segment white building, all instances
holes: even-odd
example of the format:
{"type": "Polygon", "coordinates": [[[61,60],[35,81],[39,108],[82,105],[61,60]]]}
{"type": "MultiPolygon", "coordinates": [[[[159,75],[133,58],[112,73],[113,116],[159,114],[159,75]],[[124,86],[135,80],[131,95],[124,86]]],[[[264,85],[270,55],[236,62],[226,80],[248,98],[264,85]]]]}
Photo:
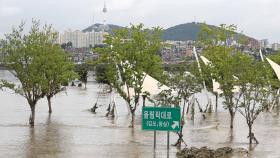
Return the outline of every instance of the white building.
{"type": "Polygon", "coordinates": [[[269,44],[269,43],[268,39],[262,39],[264,40],[260,40],[260,46],[263,48],[268,48],[269,44]]]}
{"type": "Polygon", "coordinates": [[[94,32],[96,31],[90,32],[83,32],[78,30],[74,31],[69,30],[65,31],[59,35],[59,43],[61,44],[65,43],[72,42],[72,46],[76,48],[89,47],[94,47],[92,46],[103,44],[104,39],[104,35],[106,35],[109,33],[105,32],[94,32]]]}
{"type": "Polygon", "coordinates": [[[276,43],[274,43],[272,44],[272,48],[274,51],[278,51],[280,47],[280,44],[276,43]]]}

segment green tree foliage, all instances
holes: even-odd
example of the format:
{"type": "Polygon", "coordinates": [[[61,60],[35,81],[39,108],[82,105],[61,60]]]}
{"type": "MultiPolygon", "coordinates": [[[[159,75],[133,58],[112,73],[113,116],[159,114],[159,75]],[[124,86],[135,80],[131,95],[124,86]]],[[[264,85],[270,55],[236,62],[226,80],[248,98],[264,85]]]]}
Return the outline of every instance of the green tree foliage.
{"type": "MultiPolygon", "coordinates": [[[[233,122],[236,111],[237,103],[235,99],[235,94],[233,91],[234,87],[236,84],[237,80],[234,76],[239,74],[241,66],[242,68],[242,63],[240,59],[247,58],[241,52],[239,48],[235,45],[231,45],[227,42],[230,40],[236,39],[235,32],[237,28],[235,25],[230,25],[228,26],[223,24],[218,28],[211,28],[206,25],[202,25],[201,31],[199,34],[199,39],[200,44],[203,48],[203,54],[213,63],[207,68],[211,71],[211,76],[218,82],[220,83],[220,89],[224,92],[220,95],[223,96],[225,100],[224,104],[226,109],[228,109],[231,117],[230,127],[233,128],[233,122]]],[[[241,42],[244,40],[243,37],[240,37],[239,42],[241,42]]]]}
{"type": "Polygon", "coordinates": [[[52,111],[51,104],[51,98],[55,95],[63,90],[67,86],[70,81],[75,79],[77,75],[74,71],[74,64],[70,61],[68,57],[63,50],[59,45],[48,45],[46,49],[48,50],[48,53],[46,57],[47,63],[41,67],[41,71],[43,71],[45,75],[46,81],[47,79],[46,95],[48,102],[49,109],[49,113],[53,112],[52,111]]]}
{"type": "Polygon", "coordinates": [[[85,84],[85,88],[86,88],[88,76],[88,74],[90,70],[90,66],[86,63],[81,63],[83,64],[77,64],[75,68],[75,70],[79,77],[79,80],[85,84]]]}
{"type": "MultiPolygon", "coordinates": [[[[244,117],[249,128],[249,137],[248,135],[250,145],[254,139],[258,144],[258,142],[252,131],[252,125],[262,111],[268,107],[271,93],[271,88],[278,87],[279,83],[275,84],[275,76],[273,77],[272,70],[268,64],[260,61],[258,61],[251,56],[242,52],[242,43],[246,42],[245,36],[240,36],[237,45],[232,45],[228,43],[229,40],[234,39],[236,40],[236,26],[232,25],[221,25],[219,29],[208,28],[207,26],[203,26],[202,31],[200,34],[200,43],[204,49],[204,55],[213,63],[208,67],[213,78],[220,83],[220,88],[223,92],[221,95],[224,99],[225,108],[228,109],[231,117],[230,127],[233,128],[233,121],[236,111],[239,111],[244,117]],[[237,87],[239,89],[234,91],[237,87]]],[[[276,55],[274,60],[277,60],[276,55]]]]}
{"type": "Polygon", "coordinates": [[[258,145],[258,142],[252,130],[252,127],[254,122],[257,118],[260,113],[266,109],[268,105],[267,102],[268,99],[270,94],[269,86],[270,82],[267,77],[269,75],[266,70],[267,68],[263,62],[257,62],[251,59],[246,59],[248,60],[242,60],[242,68],[238,76],[239,77],[238,84],[240,88],[240,98],[241,96],[240,102],[238,105],[238,110],[246,120],[246,122],[249,128],[249,132],[248,139],[249,137],[249,142],[251,145],[254,139],[258,145]]]}
{"type": "Polygon", "coordinates": [[[170,90],[166,90],[161,92],[158,97],[157,102],[158,105],[160,105],[172,107],[180,107],[182,110],[181,124],[181,129],[178,133],[177,131],[178,138],[177,142],[173,145],[180,147],[181,147],[182,142],[184,142],[183,137],[183,133],[185,110],[186,104],[190,105],[188,106],[194,106],[189,104],[191,104],[191,98],[195,93],[200,92],[202,88],[202,84],[201,75],[197,75],[198,69],[196,63],[191,61],[190,59],[186,59],[185,62],[179,64],[172,68],[171,69],[165,83],[171,88],[170,90]],[[175,90],[176,94],[172,94],[172,90],[174,92],[175,90]]]}
{"type": "Polygon", "coordinates": [[[144,92],[142,92],[142,86],[146,73],[156,78],[160,78],[162,71],[162,65],[160,57],[158,56],[158,52],[161,47],[160,35],[161,36],[161,28],[153,28],[152,30],[144,29],[143,24],[138,25],[132,25],[130,29],[127,28],[123,29],[115,30],[113,35],[108,35],[105,41],[107,47],[101,48],[97,48],[96,51],[101,53],[100,63],[101,62],[108,64],[108,68],[106,72],[106,77],[113,88],[115,88],[122,98],[127,102],[129,109],[131,113],[131,127],[134,127],[134,119],[136,110],[139,105],[139,101],[140,97],[144,92]]]}
{"type": "Polygon", "coordinates": [[[46,58],[50,52],[49,48],[54,48],[57,35],[53,30],[51,26],[46,25],[41,29],[39,21],[33,20],[33,24],[30,30],[27,34],[24,34],[24,24],[20,25],[18,28],[14,28],[11,33],[5,35],[5,39],[1,40],[1,44],[2,48],[1,51],[6,53],[5,62],[6,65],[12,74],[19,80],[21,84],[16,86],[6,82],[4,86],[13,90],[27,99],[29,105],[31,110],[31,115],[29,121],[30,125],[34,125],[35,115],[35,108],[38,100],[44,97],[48,88],[48,81],[45,76],[45,73],[42,68],[48,65],[48,58],[46,58]]]}
{"type": "Polygon", "coordinates": [[[95,68],[96,77],[96,81],[99,83],[107,84],[109,85],[110,83],[108,79],[107,78],[106,72],[108,71],[108,65],[104,63],[99,63],[101,64],[97,64],[95,68]]]}

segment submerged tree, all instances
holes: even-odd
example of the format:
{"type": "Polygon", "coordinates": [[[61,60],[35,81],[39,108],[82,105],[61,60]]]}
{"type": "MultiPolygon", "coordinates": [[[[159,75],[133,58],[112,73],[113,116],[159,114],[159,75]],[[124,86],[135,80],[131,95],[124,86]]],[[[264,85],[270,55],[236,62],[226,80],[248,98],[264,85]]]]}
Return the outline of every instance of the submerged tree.
{"type": "Polygon", "coordinates": [[[161,34],[161,28],[153,28],[152,30],[144,29],[143,23],[139,25],[132,25],[130,29],[127,28],[123,29],[115,30],[113,35],[108,35],[105,41],[106,47],[96,49],[98,53],[99,51],[101,55],[100,61],[108,65],[106,75],[110,85],[115,89],[126,102],[128,105],[129,110],[131,114],[131,127],[134,127],[135,112],[140,103],[139,102],[140,98],[143,93],[142,88],[146,73],[156,78],[162,71],[162,66],[160,57],[158,54],[161,44],[160,38],[161,34]]]}
{"type": "Polygon", "coordinates": [[[217,28],[211,28],[203,24],[200,34],[200,41],[199,41],[203,48],[203,52],[206,57],[212,62],[209,67],[212,76],[220,85],[220,89],[223,93],[221,95],[225,100],[224,104],[226,109],[228,109],[231,119],[230,124],[230,128],[233,128],[233,122],[236,111],[238,101],[240,98],[236,96],[234,91],[237,80],[238,79],[234,76],[239,73],[239,69],[242,65],[239,60],[243,56],[237,46],[229,43],[230,40],[236,39],[237,34],[235,33],[236,29],[236,25],[222,25],[217,28]]]}
{"type": "Polygon", "coordinates": [[[177,132],[178,136],[179,137],[177,141],[174,145],[180,147],[181,147],[181,143],[183,142],[183,129],[185,113],[185,108],[187,103],[189,107],[194,105],[188,104],[191,102],[191,98],[195,93],[200,92],[202,88],[202,84],[198,81],[200,81],[200,79],[189,72],[186,71],[186,67],[182,65],[177,71],[173,71],[172,76],[170,80],[171,84],[171,88],[178,92],[178,99],[179,97],[181,102],[182,100],[182,109],[181,124],[181,128],[179,132],[177,132]]]}
{"type": "Polygon", "coordinates": [[[79,77],[79,80],[85,84],[85,88],[86,88],[88,76],[88,73],[90,69],[89,65],[87,63],[83,63],[81,64],[77,64],[75,70],[79,77]]]}
{"type": "Polygon", "coordinates": [[[30,107],[31,111],[31,115],[29,121],[30,125],[34,126],[35,116],[35,108],[37,103],[39,99],[43,98],[46,94],[47,85],[48,81],[46,79],[45,74],[42,68],[46,66],[48,62],[46,57],[50,52],[49,48],[53,45],[56,39],[57,35],[50,26],[45,26],[41,29],[39,21],[33,20],[33,24],[30,30],[27,34],[24,34],[24,24],[20,25],[19,27],[12,30],[12,33],[6,34],[0,45],[2,46],[1,51],[7,54],[5,58],[5,64],[11,73],[19,80],[21,84],[17,86],[7,82],[3,82],[5,87],[9,88],[15,91],[15,93],[19,94],[26,98],[30,107]]]}
{"type": "Polygon", "coordinates": [[[239,81],[241,99],[237,109],[242,115],[245,119],[249,129],[249,133],[248,137],[249,139],[249,143],[252,144],[253,139],[257,144],[259,143],[254,134],[253,131],[252,127],[254,122],[262,111],[264,111],[268,105],[267,100],[269,96],[269,81],[267,77],[269,75],[265,69],[264,64],[264,63],[251,60],[249,60],[246,62],[243,60],[242,68],[240,73],[238,77],[239,77],[239,81]]]}
{"type": "Polygon", "coordinates": [[[108,85],[110,84],[108,79],[107,78],[106,72],[108,71],[108,67],[110,67],[106,64],[104,63],[100,63],[96,65],[95,69],[96,81],[99,83],[108,84],[108,85]]]}
{"type": "Polygon", "coordinates": [[[172,89],[162,91],[159,95],[156,102],[159,105],[171,107],[177,107],[181,108],[181,120],[180,124],[181,128],[179,132],[177,132],[178,138],[177,142],[173,146],[181,147],[182,142],[184,142],[185,143],[183,139],[183,129],[185,122],[184,120],[186,112],[187,111],[185,111],[187,103],[189,106],[191,102],[191,99],[195,93],[200,92],[202,88],[202,84],[201,80],[200,75],[195,76],[195,75],[198,70],[194,63],[189,60],[186,59],[186,61],[182,63],[181,63],[175,67],[171,68],[171,71],[169,71],[169,77],[165,79],[167,80],[164,82],[172,89]]]}
{"type": "Polygon", "coordinates": [[[70,61],[68,57],[65,53],[60,47],[59,45],[50,44],[47,49],[48,51],[48,55],[46,56],[48,63],[44,65],[40,68],[44,73],[46,80],[47,80],[46,84],[46,89],[45,91],[48,103],[49,109],[49,113],[52,113],[51,100],[52,97],[58,93],[62,91],[63,91],[70,81],[75,79],[76,78],[76,74],[74,71],[74,64],[70,61]]]}

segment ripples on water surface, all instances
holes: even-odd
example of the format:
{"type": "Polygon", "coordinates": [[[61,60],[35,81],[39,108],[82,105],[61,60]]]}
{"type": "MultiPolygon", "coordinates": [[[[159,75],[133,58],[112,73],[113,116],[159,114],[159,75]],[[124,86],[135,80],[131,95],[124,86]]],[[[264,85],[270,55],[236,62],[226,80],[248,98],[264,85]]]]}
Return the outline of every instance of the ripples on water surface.
{"type": "MultiPolygon", "coordinates": [[[[0,157],[7,158],[38,158],[90,158],[94,157],[99,158],[111,157],[118,158],[138,158],[167,157],[166,144],[166,132],[157,132],[157,151],[155,155],[153,153],[153,132],[141,130],[141,122],[140,111],[138,110],[135,129],[128,128],[130,118],[127,114],[126,106],[120,97],[116,96],[117,108],[118,116],[114,121],[104,117],[110,96],[102,94],[99,98],[99,103],[104,105],[97,109],[97,114],[93,115],[88,110],[95,102],[100,90],[95,82],[89,82],[86,91],[77,87],[68,87],[67,94],[62,93],[53,98],[53,114],[49,117],[46,99],[40,100],[36,108],[36,123],[35,128],[29,128],[28,123],[28,119],[30,111],[26,101],[23,97],[19,96],[8,91],[4,92],[0,91],[0,157]]],[[[228,113],[222,110],[217,114],[213,113],[207,120],[203,121],[198,113],[194,122],[190,121],[188,116],[186,117],[187,121],[184,128],[184,138],[189,146],[208,146],[212,148],[227,146],[248,148],[247,131],[247,126],[241,116],[237,114],[235,121],[235,128],[231,131],[228,127],[229,120],[228,113]],[[206,128],[212,124],[216,124],[217,121],[221,124],[216,128],[206,128]],[[229,137],[232,133],[233,137],[229,137]]],[[[280,129],[278,117],[273,117],[269,114],[264,114],[258,119],[254,125],[255,134],[260,143],[259,145],[255,146],[251,157],[266,158],[280,158],[280,129]]],[[[0,70],[0,78],[4,78],[17,82],[7,72],[0,70]]],[[[170,157],[175,157],[176,149],[171,146],[170,157]]],[[[176,135],[171,132],[171,143],[176,142],[176,135]]],[[[198,95],[202,104],[204,99],[205,95],[198,95]]]]}

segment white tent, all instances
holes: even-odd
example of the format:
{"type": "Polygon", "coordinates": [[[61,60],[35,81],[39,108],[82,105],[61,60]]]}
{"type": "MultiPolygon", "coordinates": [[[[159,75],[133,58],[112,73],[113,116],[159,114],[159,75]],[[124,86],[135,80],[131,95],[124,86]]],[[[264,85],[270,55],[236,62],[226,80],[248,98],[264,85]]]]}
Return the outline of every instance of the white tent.
{"type": "MultiPolygon", "coordinates": [[[[216,79],[212,79],[213,88],[213,92],[217,92],[216,93],[220,94],[223,92],[219,89],[220,85],[219,83],[214,80],[216,79]]],[[[200,56],[200,57],[205,65],[208,65],[212,63],[208,60],[208,59],[203,56],[200,56]]]]}
{"type": "Polygon", "coordinates": [[[201,55],[200,57],[205,65],[208,65],[212,63],[205,57],[201,55]]]}
{"type": "MultiPolygon", "coordinates": [[[[202,72],[200,64],[196,50],[195,46],[194,48],[193,46],[193,52],[195,56],[195,60],[196,59],[199,70],[199,71],[201,74],[202,76],[202,72]]],[[[208,101],[207,105],[212,105],[211,100],[211,99],[208,94],[205,82],[203,79],[203,85],[205,93],[206,96],[208,101]]]]}
{"type": "MultiPolygon", "coordinates": [[[[145,75],[142,87],[142,90],[140,91],[144,92],[142,93],[147,92],[152,96],[159,94],[161,91],[166,90],[170,90],[171,88],[165,85],[163,85],[158,81],[149,75],[145,73],[143,74],[145,75]]],[[[133,88],[129,88],[129,90],[130,94],[129,94],[131,97],[135,95],[134,92],[133,88]]],[[[125,84],[123,87],[124,92],[128,93],[127,92],[127,88],[125,84]]]]}
{"type": "MultiPolygon", "coordinates": [[[[280,66],[279,65],[268,58],[265,59],[269,62],[269,63],[277,76],[278,80],[280,80],[280,66]]],[[[272,107],[271,105],[270,112],[271,112],[275,105],[275,102],[273,102],[272,107]]],[[[280,89],[278,89],[277,94],[279,94],[280,93],[280,89]]]]}
{"type": "Polygon", "coordinates": [[[262,50],[260,48],[259,53],[262,61],[264,61],[263,54],[262,55],[262,50]]]}
{"type": "Polygon", "coordinates": [[[144,92],[146,91],[150,93],[152,95],[156,95],[160,93],[160,92],[164,90],[168,90],[170,89],[169,87],[165,85],[161,85],[161,83],[152,77],[147,74],[146,75],[146,76],[144,80],[143,87],[142,91],[144,92]]]}
{"type": "Polygon", "coordinates": [[[280,80],[280,66],[279,65],[268,58],[266,58],[269,63],[273,69],[276,74],[278,79],[280,80]]]}
{"type": "MultiPolygon", "coordinates": [[[[215,81],[215,79],[212,79],[213,88],[213,92],[215,92],[219,94],[223,93],[224,92],[220,89],[220,85],[219,82],[215,81]]],[[[200,57],[204,63],[206,65],[212,64],[211,63],[211,61],[210,61],[205,57],[201,55],[200,57]]],[[[240,91],[240,87],[238,86],[234,86],[234,89],[231,91],[235,93],[240,91]]],[[[235,76],[232,76],[236,79],[239,79],[235,76]]]]}

